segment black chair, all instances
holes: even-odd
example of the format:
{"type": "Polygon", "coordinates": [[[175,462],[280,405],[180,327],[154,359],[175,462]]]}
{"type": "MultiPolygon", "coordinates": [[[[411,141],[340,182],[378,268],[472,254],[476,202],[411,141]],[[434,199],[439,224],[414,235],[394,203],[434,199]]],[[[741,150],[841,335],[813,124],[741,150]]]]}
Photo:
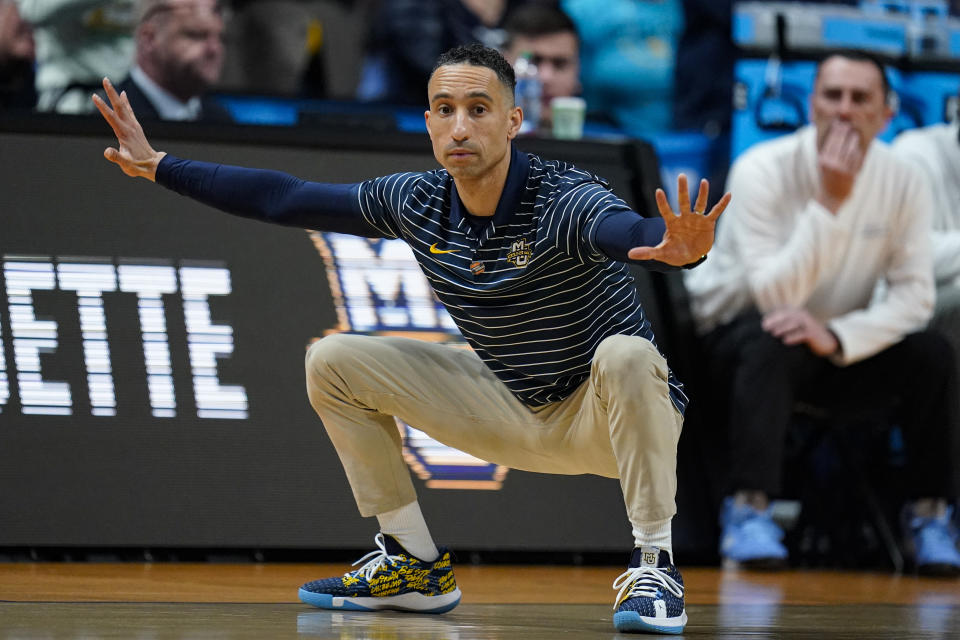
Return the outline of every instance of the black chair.
{"type": "Polygon", "coordinates": [[[888,409],[869,407],[854,410],[830,408],[799,401],[795,406],[793,424],[788,435],[787,462],[785,469],[792,469],[793,473],[785,472],[788,490],[800,498],[802,506],[796,529],[788,541],[798,552],[801,561],[855,566],[875,562],[880,559],[870,554],[884,555],[896,573],[903,573],[904,556],[891,522],[896,522],[903,499],[899,480],[900,452],[891,448],[891,434],[897,427],[891,423],[888,409]]]}

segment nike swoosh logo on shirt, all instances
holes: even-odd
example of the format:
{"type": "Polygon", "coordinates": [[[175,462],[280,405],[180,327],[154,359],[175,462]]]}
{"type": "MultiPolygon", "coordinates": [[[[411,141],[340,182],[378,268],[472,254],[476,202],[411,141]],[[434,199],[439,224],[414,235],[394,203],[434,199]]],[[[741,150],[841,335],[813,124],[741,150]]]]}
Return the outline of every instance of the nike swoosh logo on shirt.
{"type": "Polygon", "coordinates": [[[437,243],[435,243],[430,246],[430,252],[433,254],[444,254],[453,253],[458,250],[443,250],[437,248],[437,243]]]}

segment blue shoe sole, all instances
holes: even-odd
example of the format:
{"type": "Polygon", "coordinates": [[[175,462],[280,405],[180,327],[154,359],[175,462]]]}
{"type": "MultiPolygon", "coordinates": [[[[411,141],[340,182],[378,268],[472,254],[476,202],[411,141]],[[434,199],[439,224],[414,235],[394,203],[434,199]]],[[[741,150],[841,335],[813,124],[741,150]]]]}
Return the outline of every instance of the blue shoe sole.
{"type": "Polygon", "coordinates": [[[626,632],[654,633],[665,634],[681,634],[687,621],[686,613],[684,611],[679,617],[668,620],[676,620],[675,624],[666,625],[662,624],[658,624],[654,621],[659,619],[640,616],[636,611],[622,611],[614,614],[613,622],[616,630],[626,632]]]}
{"type": "Polygon", "coordinates": [[[339,596],[335,597],[329,594],[311,592],[301,588],[298,593],[301,602],[318,608],[331,610],[366,611],[390,610],[420,613],[440,614],[450,611],[459,604],[461,597],[459,589],[454,592],[440,596],[424,596],[414,593],[406,594],[400,596],[377,598],[351,598],[339,596]],[[374,606],[365,606],[357,601],[361,601],[374,606]]]}

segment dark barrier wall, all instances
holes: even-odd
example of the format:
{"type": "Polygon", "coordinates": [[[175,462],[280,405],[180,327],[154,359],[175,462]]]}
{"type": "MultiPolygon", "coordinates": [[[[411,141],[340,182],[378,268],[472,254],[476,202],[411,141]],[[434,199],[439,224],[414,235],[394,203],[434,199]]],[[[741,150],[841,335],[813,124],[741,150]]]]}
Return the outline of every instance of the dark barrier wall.
{"type": "MultiPolygon", "coordinates": [[[[366,546],[377,525],[359,518],[337,456],[305,397],[302,362],[308,343],[332,330],[412,330],[432,339],[449,334],[443,312],[422,297],[413,264],[385,245],[252,222],[206,208],[145,181],[126,178],[100,154],[111,141],[102,123],[80,120],[29,126],[36,131],[0,133],[0,258],[0,546],[107,546],[290,548],[353,548],[366,546]]],[[[618,483],[610,479],[529,474],[451,457],[408,432],[408,455],[423,508],[437,539],[471,549],[626,550],[631,540],[618,483]]],[[[239,128],[212,131],[166,125],[151,131],[155,147],[183,157],[284,170],[307,179],[351,182],[395,171],[435,168],[427,138],[418,136],[367,137],[359,134],[317,137],[239,128]]],[[[551,157],[566,157],[611,179],[622,196],[652,192],[635,171],[641,155],[631,145],[532,143],[519,145],[551,157]]]]}

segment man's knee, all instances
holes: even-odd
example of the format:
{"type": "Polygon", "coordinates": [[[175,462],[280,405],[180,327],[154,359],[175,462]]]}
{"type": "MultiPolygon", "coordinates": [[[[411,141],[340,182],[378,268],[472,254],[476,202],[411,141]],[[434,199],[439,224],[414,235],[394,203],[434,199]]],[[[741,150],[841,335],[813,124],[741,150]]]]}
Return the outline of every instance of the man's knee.
{"type": "Polygon", "coordinates": [[[352,359],[356,358],[357,350],[357,340],[363,340],[364,336],[337,333],[327,336],[313,343],[308,350],[305,357],[305,365],[307,378],[320,377],[328,377],[332,372],[343,368],[339,366],[352,359]]]}
{"type": "Polygon", "coordinates": [[[593,359],[593,369],[595,373],[630,376],[648,370],[666,380],[667,376],[667,368],[666,361],[651,341],[638,336],[615,335],[606,338],[599,344],[593,359]]]}
{"type": "Polygon", "coordinates": [[[305,357],[306,384],[308,397],[315,410],[320,413],[321,407],[330,403],[339,404],[352,401],[355,397],[354,384],[364,376],[362,369],[358,364],[364,345],[364,340],[370,340],[369,337],[350,334],[333,334],[319,340],[310,346],[305,357]]]}

